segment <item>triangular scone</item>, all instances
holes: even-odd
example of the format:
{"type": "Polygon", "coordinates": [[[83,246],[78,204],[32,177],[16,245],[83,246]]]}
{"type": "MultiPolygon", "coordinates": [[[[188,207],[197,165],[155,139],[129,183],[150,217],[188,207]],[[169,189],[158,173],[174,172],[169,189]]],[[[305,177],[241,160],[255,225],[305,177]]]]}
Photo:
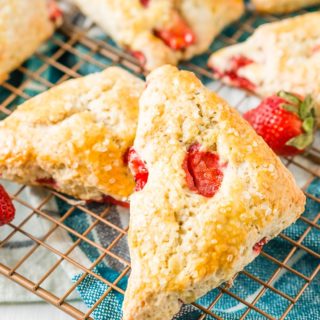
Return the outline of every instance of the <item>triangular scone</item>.
{"type": "Polygon", "coordinates": [[[130,51],[144,64],[146,69],[150,70],[167,63],[174,64],[183,59],[188,59],[207,50],[214,38],[220,33],[223,28],[240,17],[244,10],[243,0],[174,0],[90,0],[72,0],[78,5],[80,9],[94,21],[121,46],[130,51]]]}
{"type": "Polygon", "coordinates": [[[212,54],[209,60],[209,65],[214,71],[214,75],[229,84],[241,87],[254,92],[262,96],[269,96],[281,90],[284,90],[303,95],[312,94],[317,104],[318,117],[320,121],[320,12],[315,12],[263,25],[257,29],[249,39],[242,43],[224,48],[212,54]]]}
{"type": "Polygon", "coordinates": [[[33,53],[45,39],[49,38],[53,33],[56,25],[61,18],[61,14],[55,6],[54,0],[1,0],[0,7],[0,83],[4,81],[10,72],[17,67],[33,53]]]}
{"type": "Polygon", "coordinates": [[[86,200],[101,200],[106,194],[120,200],[127,197],[133,192],[134,182],[125,162],[124,156],[129,147],[133,144],[137,124],[138,112],[138,100],[144,88],[144,82],[118,67],[112,67],[100,73],[94,74],[78,79],[70,80],[31,99],[22,105],[0,124],[0,171],[2,178],[33,185],[47,185],[64,193],[86,200]]]}
{"type": "Polygon", "coordinates": [[[272,13],[281,14],[290,12],[303,8],[315,5],[320,4],[320,0],[251,0],[256,10],[260,12],[267,13],[272,13]]]}
{"type": "MultiPolygon", "coordinates": [[[[140,114],[134,148],[136,155],[132,159],[132,168],[141,160],[148,171],[148,178],[144,188],[131,196],[131,207],[129,237],[132,270],[124,303],[124,320],[169,319],[178,312],[182,302],[189,303],[230,278],[256,257],[262,245],[296,220],[304,209],[305,197],[295,183],[294,178],[268,146],[239,114],[213,93],[203,86],[193,73],[178,70],[174,67],[165,66],[154,71],[147,79],[147,87],[140,101],[140,114]],[[201,158],[191,163],[193,152],[201,158]],[[213,176],[216,182],[213,186],[208,182],[213,176]],[[214,166],[213,171],[205,169],[214,166]]],[[[135,167],[141,171],[141,164],[135,167]]]]}

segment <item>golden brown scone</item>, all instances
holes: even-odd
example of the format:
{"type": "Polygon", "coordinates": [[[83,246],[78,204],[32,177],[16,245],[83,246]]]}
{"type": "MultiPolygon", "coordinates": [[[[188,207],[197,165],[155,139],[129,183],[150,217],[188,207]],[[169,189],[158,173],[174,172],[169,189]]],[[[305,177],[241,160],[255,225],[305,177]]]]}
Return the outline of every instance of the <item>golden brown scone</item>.
{"type": "Polygon", "coordinates": [[[223,28],[240,17],[244,10],[244,5],[242,0],[168,0],[84,0],[72,0],[78,5],[80,9],[94,21],[122,47],[133,52],[145,66],[146,69],[150,70],[167,63],[177,64],[179,60],[188,59],[195,55],[203,52],[209,47],[215,36],[219,34],[223,28]]]}
{"type": "MultiPolygon", "coordinates": [[[[257,256],[266,240],[273,238],[297,219],[304,209],[305,197],[295,183],[293,176],[283,165],[279,159],[243,118],[224,101],[204,87],[194,74],[186,71],[178,71],[175,67],[165,66],[154,71],[147,79],[147,87],[140,101],[140,113],[134,150],[148,171],[147,183],[131,196],[131,207],[129,237],[132,270],[124,304],[124,320],[169,320],[178,312],[182,302],[189,303],[232,277],[257,256]],[[208,195],[213,189],[215,194],[208,195]],[[189,157],[195,151],[194,158],[189,157]]],[[[137,158],[132,158],[131,167],[137,169],[137,158]]]]}
{"type": "Polygon", "coordinates": [[[283,20],[279,22],[270,23],[260,26],[248,40],[239,44],[224,48],[212,54],[209,60],[209,65],[214,71],[215,76],[228,84],[239,86],[254,92],[263,97],[271,95],[281,90],[292,92],[305,96],[312,93],[317,105],[318,120],[320,121],[320,18],[320,12],[314,12],[283,20]]]}
{"type": "Polygon", "coordinates": [[[271,13],[280,14],[292,12],[299,9],[315,5],[320,4],[320,0],[251,0],[256,10],[263,13],[271,13]]]}
{"type": "Polygon", "coordinates": [[[25,60],[34,53],[41,43],[52,35],[57,24],[61,22],[61,13],[55,5],[53,1],[45,0],[0,0],[0,84],[6,79],[9,73],[17,67],[25,60]]]}
{"type": "Polygon", "coordinates": [[[134,187],[133,179],[124,160],[124,155],[129,147],[133,144],[137,124],[138,112],[138,100],[144,88],[144,82],[118,67],[111,67],[102,72],[66,82],[43,93],[29,100],[22,105],[0,124],[0,171],[2,178],[33,185],[47,185],[57,190],[80,199],[89,200],[101,200],[105,195],[109,195],[119,200],[124,200],[130,195],[134,187]]]}

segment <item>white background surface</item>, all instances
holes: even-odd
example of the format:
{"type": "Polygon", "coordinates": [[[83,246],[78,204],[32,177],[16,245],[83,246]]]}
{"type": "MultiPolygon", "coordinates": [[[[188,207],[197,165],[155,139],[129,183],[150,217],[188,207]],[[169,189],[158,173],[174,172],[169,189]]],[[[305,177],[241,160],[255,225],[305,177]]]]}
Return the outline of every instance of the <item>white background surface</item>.
{"type": "MultiPolygon", "coordinates": [[[[3,320],[72,320],[74,319],[62,311],[51,305],[43,302],[35,303],[11,304],[0,304],[0,319],[3,320]]],[[[72,302],[72,306],[78,307],[83,310],[83,302],[72,302]]],[[[31,294],[26,289],[25,293],[27,295],[31,294]]]]}
{"type": "Polygon", "coordinates": [[[63,312],[59,310],[53,306],[47,304],[41,303],[31,303],[33,304],[10,305],[0,305],[0,316],[1,320],[72,320],[72,318],[63,312]]]}

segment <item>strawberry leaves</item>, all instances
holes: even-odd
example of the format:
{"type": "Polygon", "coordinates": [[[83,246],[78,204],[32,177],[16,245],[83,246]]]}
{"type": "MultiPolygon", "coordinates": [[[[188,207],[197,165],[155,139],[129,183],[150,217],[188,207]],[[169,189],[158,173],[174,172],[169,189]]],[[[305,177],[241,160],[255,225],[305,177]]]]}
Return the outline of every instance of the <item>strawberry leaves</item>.
{"type": "Polygon", "coordinates": [[[315,124],[315,121],[313,117],[307,117],[303,122],[302,126],[305,132],[308,133],[313,133],[314,128],[315,124]]]}
{"type": "Polygon", "coordinates": [[[279,91],[277,95],[281,98],[282,98],[288,102],[293,105],[296,105],[301,103],[301,101],[297,96],[285,91],[279,91]]]}
{"type": "Polygon", "coordinates": [[[304,132],[296,137],[293,138],[287,141],[286,145],[295,147],[299,150],[303,150],[312,144],[314,137],[314,133],[316,125],[315,122],[315,116],[314,101],[311,95],[308,95],[302,100],[296,95],[290,93],[285,91],[280,91],[277,95],[287,101],[289,103],[283,103],[281,106],[282,108],[299,116],[302,122],[302,128],[304,132]]]}
{"type": "Polygon", "coordinates": [[[301,104],[299,110],[299,115],[301,119],[305,119],[308,117],[314,117],[314,102],[311,96],[312,95],[307,95],[303,102],[301,104]]]}
{"type": "Polygon", "coordinates": [[[298,110],[297,106],[291,104],[287,104],[285,102],[282,106],[282,108],[297,115],[298,115],[298,110]]]}
{"type": "Polygon", "coordinates": [[[299,150],[303,150],[307,148],[313,141],[313,135],[308,134],[306,133],[307,134],[302,134],[298,136],[287,141],[286,145],[292,146],[298,149],[299,150]]]}

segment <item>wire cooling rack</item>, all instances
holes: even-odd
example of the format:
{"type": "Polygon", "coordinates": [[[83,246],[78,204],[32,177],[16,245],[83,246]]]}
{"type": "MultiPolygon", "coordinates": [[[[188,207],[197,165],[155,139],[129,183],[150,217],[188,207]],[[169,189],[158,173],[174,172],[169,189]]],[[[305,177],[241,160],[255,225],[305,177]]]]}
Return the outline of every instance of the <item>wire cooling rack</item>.
{"type": "MultiPolygon", "coordinates": [[[[22,236],[33,244],[11,265],[0,262],[0,273],[4,276],[77,319],[92,319],[92,314],[97,307],[113,290],[124,295],[124,291],[118,284],[130,272],[130,261],[113,250],[118,244],[126,238],[127,228],[122,228],[109,219],[110,207],[106,206],[98,213],[81,202],[77,203],[54,191],[49,191],[36,206],[23,196],[27,186],[17,186],[11,196],[17,206],[27,208],[30,212],[19,220],[9,224],[5,233],[0,234],[0,252],[17,236],[22,236]],[[89,274],[109,287],[94,304],[92,308],[83,310],[76,307],[72,298],[77,287],[89,274]],[[64,292],[56,293],[46,289],[45,283],[49,278],[54,277],[57,269],[66,262],[84,274],[64,292]],[[40,248],[51,253],[58,259],[51,266],[40,272],[38,279],[30,279],[18,271],[40,248]],[[94,268],[108,255],[123,266],[119,276],[113,281],[108,281],[94,272],[94,268]],[[87,229],[80,233],[64,223],[76,209],[91,217],[91,224],[87,229]],[[99,252],[96,259],[88,265],[72,257],[72,252],[83,244],[88,245],[99,252]],[[106,226],[115,233],[114,239],[106,246],[102,246],[88,235],[102,224],[106,226]],[[45,241],[58,231],[67,232],[73,240],[67,250],[61,250],[45,241]],[[25,226],[32,222],[37,216],[37,224],[41,220],[51,223],[46,234],[40,236],[25,226]],[[68,209],[58,216],[47,210],[46,205],[54,198],[68,205],[68,209]]],[[[84,75],[82,70],[98,71],[112,65],[121,66],[142,77],[144,72],[133,58],[116,47],[110,39],[95,37],[97,28],[94,24],[82,23],[84,19],[79,13],[70,14],[70,18],[65,24],[49,41],[51,49],[39,51],[32,59],[37,62],[31,68],[26,64],[15,71],[10,79],[3,84],[1,89],[0,113],[1,119],[11,113],[18,104],[28,99],[39,91],[45,90],[68,79],[84,75]],[[55,70],[54,77],[48,76],[48,70],[55,70]]],[[[268,278],[263,280],[253,272],[243,271],[232,280],[237,287],[237,277],[245,276],[262,288],[249,303],[225,284],[218,288],[218,293],[209,305],[193,304],[201,314],[198,320],[208,318],[223,319],[213,311],[214,306],[226,296],[230,296],[246,307],[239,319],[244,319],[250,314],[255,313],[255,319],[276,319],[273,314],[259,307],[259,299],[268,291],[282,298],[286,303],[280,319],[284,319],[319,272],[319,263],[315,264],[312,273],[307,275],[292,266],[291,259],[300,251],[320,260],[320,254],[305,244],[304,240],[313,232],[319,232],[319,223],[320,212],[312,220],[303,216],[299,220],[306,226],[299,239],[293,239],[283,233],[279,236],[289,248],[281,258],[270,255],[266,250],[262,251],[260,256],[274,266],[268,278]],[[283,270],[292,273],[301,284],[295,295],[290,295],[273,284],[283,270]]],[[[256,105],[256,100],[246,93],[238,90],[236,95],[230,93],[230,89],[219,82],[213,80],[211,72],[206,67],[203,57],[208,57],[210,52],[220,47],[243,41],[259,24],[279,19],[272,16],[261,17],[252,13],[247,13],[238,24],[229,28],[217,39],[209,50],[201,57],[181,65],[181,67],[192,70],[206,83],[221,95],[226,97],[239,111],[244,111],[246,107],[256,105]]],[[[320,201],[306,191],[312,180],[320,175],[319,167],[307,157],[297,156],[293,158],[283,159],[284,163],[294,174],[307,197],[319,203],[320,201]]],[[[320,155],[319,140],[312,149],[312,153],[320,155]]],[[[68,279],[60,279],[62,283],[68,279]]]]}

